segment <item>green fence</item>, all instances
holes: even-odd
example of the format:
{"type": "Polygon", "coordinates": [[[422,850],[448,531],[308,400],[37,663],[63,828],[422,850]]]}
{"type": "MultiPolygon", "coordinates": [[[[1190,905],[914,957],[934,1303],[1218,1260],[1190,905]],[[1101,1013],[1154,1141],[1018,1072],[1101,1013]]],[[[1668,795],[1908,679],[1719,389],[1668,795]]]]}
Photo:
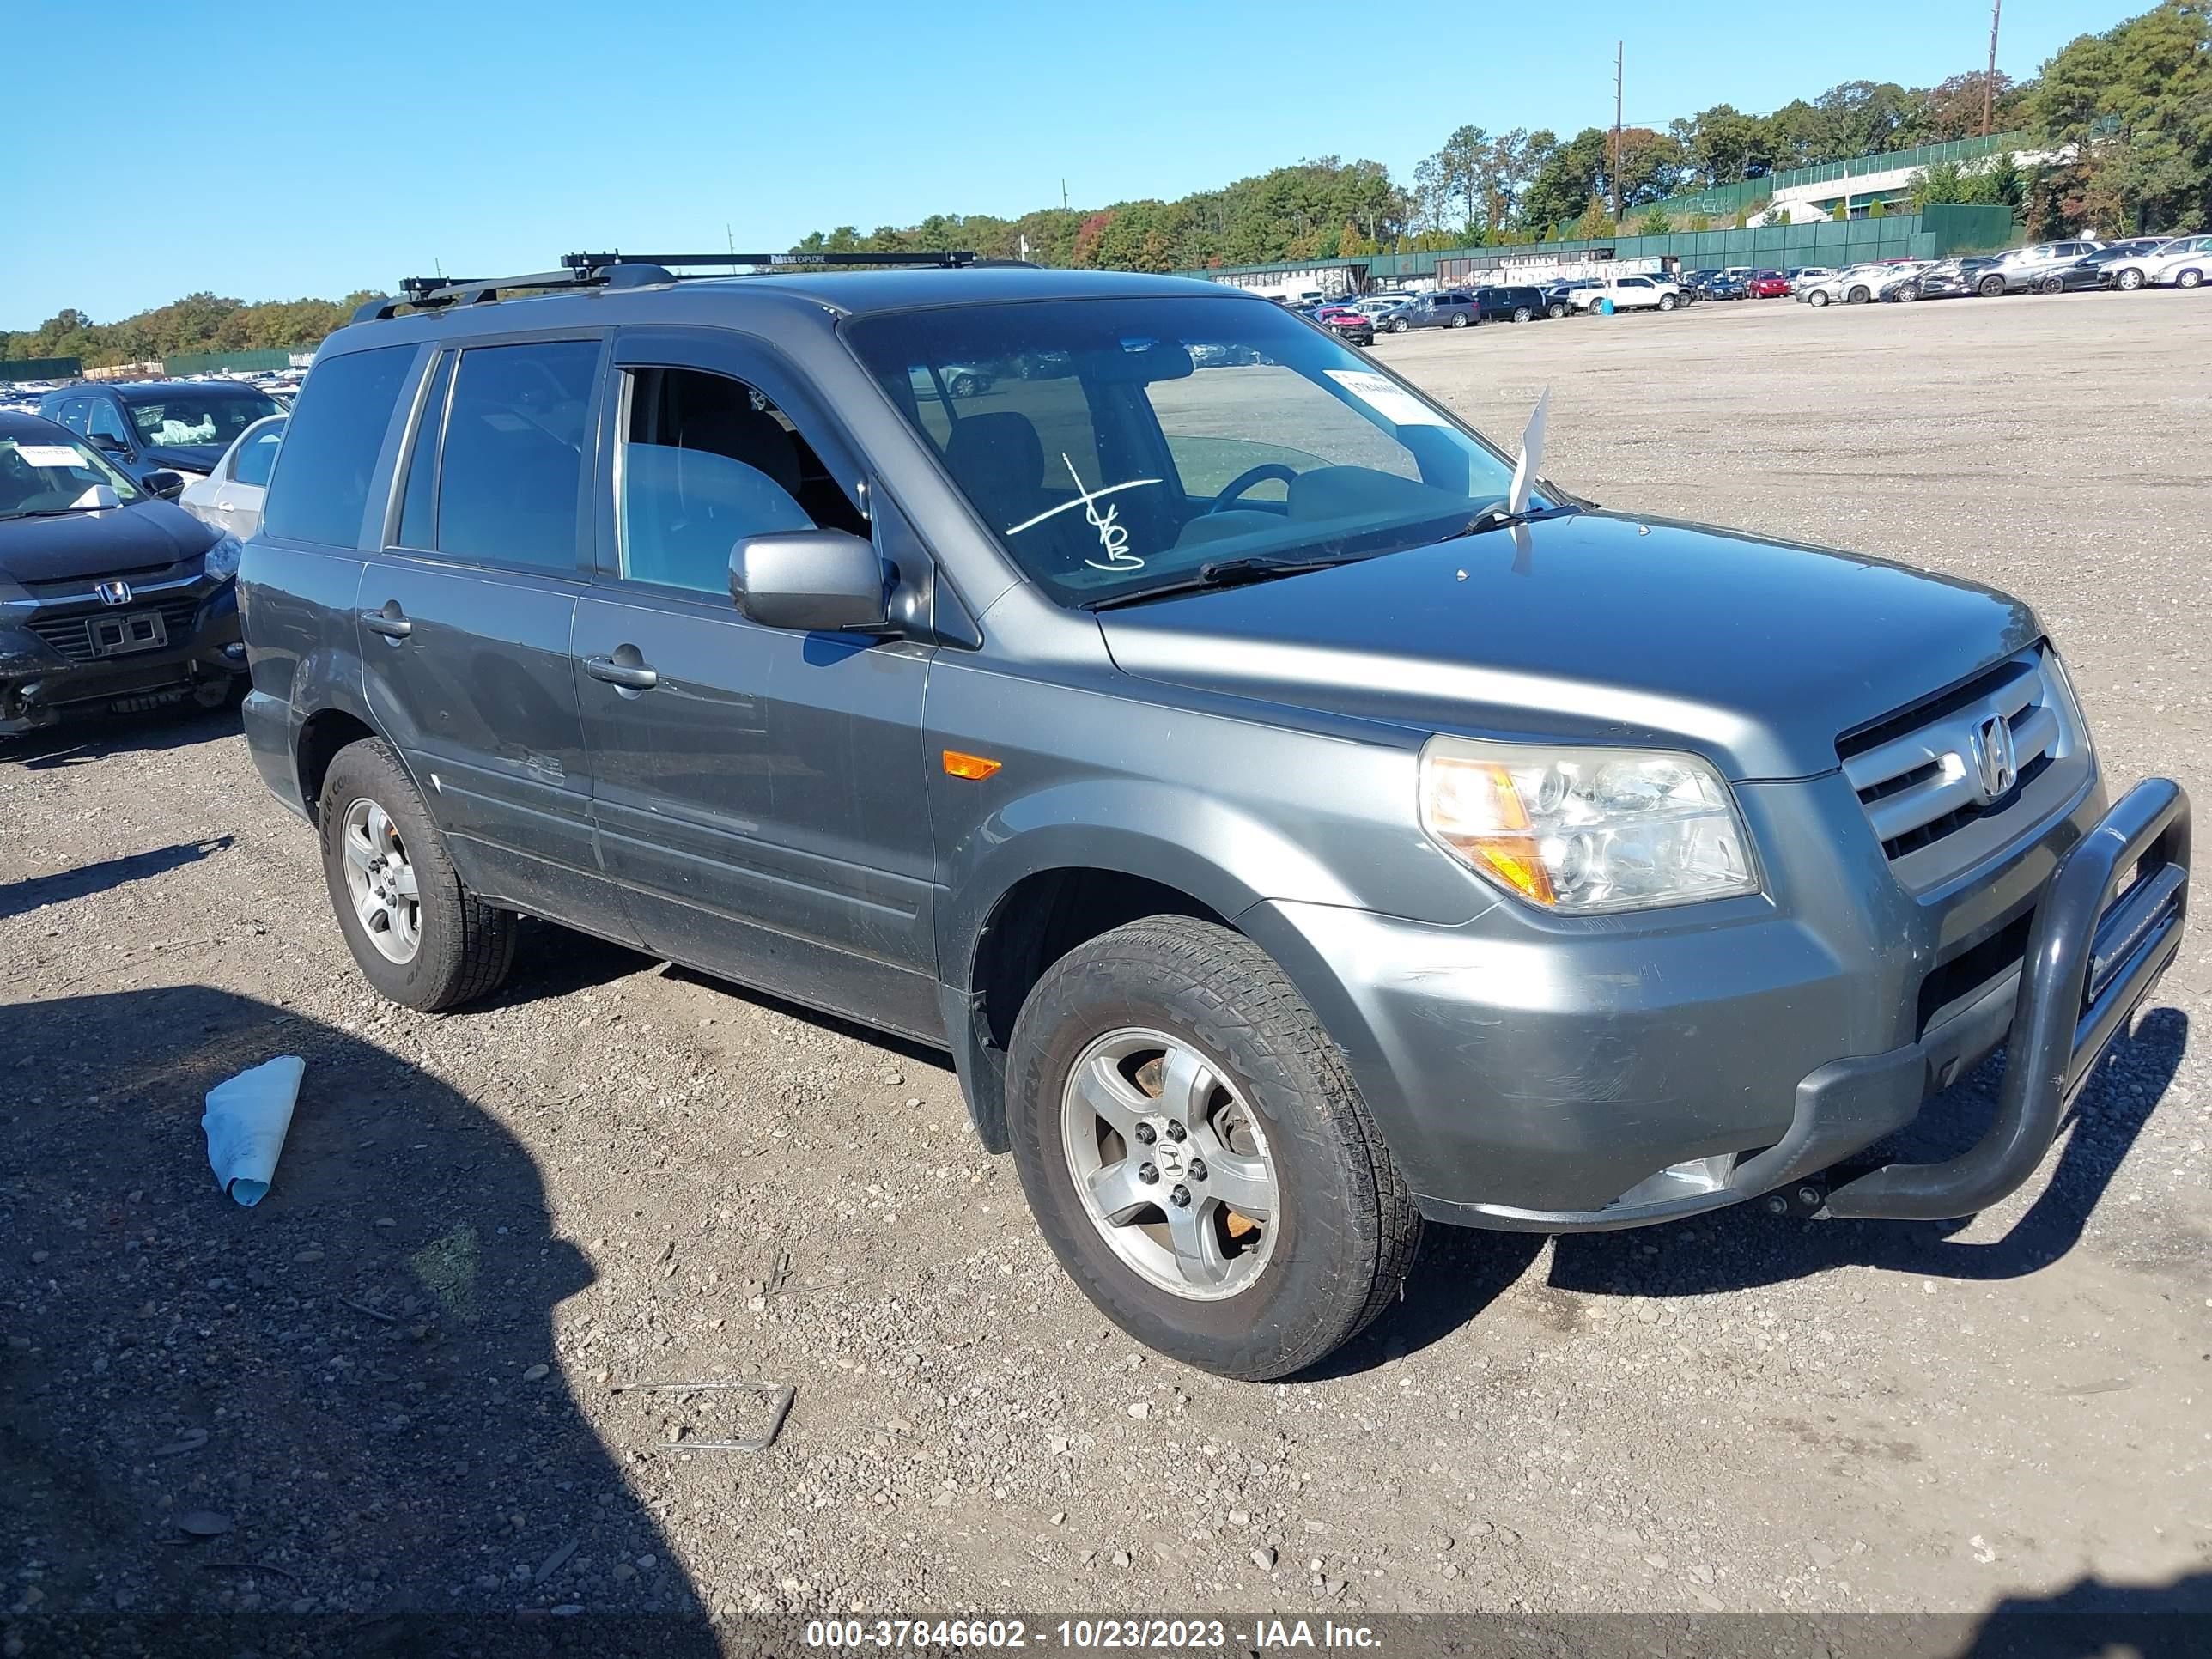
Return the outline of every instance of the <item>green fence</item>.
{"type": "Polygon", "coordinates": [[[40,359],[0,360],[0,384],[31,380],[76,379],[82,376],[82,359],[74,356],[40,359]]]}
{"type": "Polygon", "coordinates": [[[180,354],[163,359],[164,372],[172,377],[219,372],[244,372],[255,373],[283,370],[290,367],[293,354],[307,355],[313,348],[299,347],[276,349],[246,349],[180,354]]]}
{"type": "Polygon", "coordinates": [[[1685,270],[1745,266],[1784,269],[1815,265],[1839,268],[1852,264],[1900,258],[1933,258],[2006,246],[2015,234],[2010,210],[2000,206],[1932,205],[1922,214],[1753,228],[1480,247],[1208,270],[1187,274],[1215,277],[1340,269],[1359,274],[1369,283],[1432,277],[1457,282],[1505,263],[1558,258],[1565,262],[1595,249],[1610,249],[1618,260],[1674,257],[1685,270]]]}
{"type": "Polygon", "coordinates": [[[1900,169],[1918,169],[1945,161],[1962,163],[1978,161],[2002,150],[2015,150],[2031,147],[2027,134],[2013,133],[1966,138],[1790,169],[1672,197],[1654,205],[1674,218],[1697,213],[1726,220],[1790,187],[1838,181],[1900,169]]]}

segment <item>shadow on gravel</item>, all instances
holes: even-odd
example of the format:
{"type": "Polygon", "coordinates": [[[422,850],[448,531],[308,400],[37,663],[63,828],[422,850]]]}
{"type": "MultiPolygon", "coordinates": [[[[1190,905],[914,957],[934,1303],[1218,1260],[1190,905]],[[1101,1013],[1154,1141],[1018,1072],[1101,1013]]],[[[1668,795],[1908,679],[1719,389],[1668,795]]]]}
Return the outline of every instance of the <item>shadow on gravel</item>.
{"type": "MultiPolygon", "coordinates": [[[[2141,1017],[2131,1038],[2114,1047],[2078,1096],[2057,1152],[2031,1182],[2043,1183],[2033,1202],[2002,1238],[1985,1243],[1953,1241],[1966,1222],[1796,1221],[1776,1218],[1745,1204],[1674,1226],[1563,1237],[1556,1241],[1549,1282],[1558,1288],[1595,1294],[1695,1295],[1740,1290],[1808,1276],[1840,1266],[1861,1265],[1965,1281],[2008,1279],[2041,1271],[2069,1252],[2178,1070],[2188,1041],[2188,1018],[2176,1008],[2159,1007],[2141,1017]]],[[[1953,1157],[1977,1140],[1994,1114],[2001,1067],[1992,1063],[1923,1110],[1920,1121],[1875,1152],[1920,1163],[1953,1157]]]]}
{"type": "Polygon", "coordinates": [[[112,754],[161,751],[219,739],[240,733],[240,716],[234,706],[212,710],[157,710],[138,714],[80,716],[64,724],[20,738],[0,741],[0,763],[16,763],[30,771],[85,765],[112,754]]]}
{"type": "Polygon", "coordinates": [[[11,1263],[0,1282],[0,1623],[35,1652],[330,1653],[713,1651],[696,1597],[659,1528],[571,1397],[551,1340],[550,1310],[593,1280],[581,1251],[552,1232],[535,1161],[496,1121],[444,1084],[347,1033],[234,994],[190,986],[0,1007],[0,1229],[11,1263]],[[199,1124],[205,1091],[220,1079],[280,1053],[305,1057],[306,1079],[270,1196],[249,1211],[216,1191],[199,1124]]]}
{"type": "Polygon", "coordinates": [[[224,835],[192,843],[178,843],[149,851],[103,860],[48,876],[0,884],[0,920],[7,920],[50,904],[100,893],[195,862],[233,845],[233,836],[224,835]]]}
{"type": "Polygon", "coordinates": [[[1547,1241],[1540,1236],[1430,1225],[1398,1302],[1387,1309],[1363,1334],[1297,1377],[1301,1382],[1351,1376],[1382,1366],[1448,1337],[1478,1317],[1528,1269],[1547,1241]]]}
{"type": "Polygon", "coordinates": [[[2121,1586],[2087,1577],[2048,1597],[2008,1596],[1994,1605],[1954,1659],[2100,1659],[2100,1656],[2124,1652],[2146,1659],[2195,1659],[2212,1649],[2212,1573],[2192,1573],[2161,1585],[2121,1586]]]}

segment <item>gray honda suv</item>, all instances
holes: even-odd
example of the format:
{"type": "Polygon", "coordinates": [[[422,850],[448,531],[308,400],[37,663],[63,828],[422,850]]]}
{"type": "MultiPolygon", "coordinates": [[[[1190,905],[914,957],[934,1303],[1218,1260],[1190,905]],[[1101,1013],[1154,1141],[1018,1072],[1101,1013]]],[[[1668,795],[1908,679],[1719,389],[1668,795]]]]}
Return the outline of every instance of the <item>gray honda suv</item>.
{"type": "Polygon", "coordinates": [[[1930,1218],[1974,1212],[2030,1177],[2072,1097],[2179,948],[2186,896],[2188,803],[2163,779],[2107,802],[2087,731],[2052,642],[2020,601],[1881,560],[1598,509],[1512,461],[1415,388],[1279,306],[1207,283],[984,265],[686,278],[690,259],[579,255],[545,276],[410,287],[326,342],[301,393],[241,575],[251,751],[276,795],[315,826],[338,927],[373,986],[412,1008],[450,1009],[499,987],[529,915],[950,1050],[982,1144],[1013,1154],[1035,1214],[1072,1279],[1127,1332],[1197,1366],[1261,1379],[1310,1367],[1385,1308],[1407,1272],[1422,1220],[1543,1233],[1639,1226],[1753,1200],[1782,1214],[1930,1218]],[[1969,1151],[1939,1164],[1853,1161],[2002,1044],[2009,1056],[1994,1121],[1969,1151]]]}

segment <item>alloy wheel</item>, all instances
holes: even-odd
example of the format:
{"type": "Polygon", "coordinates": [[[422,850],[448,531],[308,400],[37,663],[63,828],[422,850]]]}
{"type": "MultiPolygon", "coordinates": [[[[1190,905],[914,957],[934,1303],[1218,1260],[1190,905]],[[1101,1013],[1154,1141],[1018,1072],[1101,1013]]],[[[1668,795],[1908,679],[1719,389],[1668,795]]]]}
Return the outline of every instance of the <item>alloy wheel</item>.
{"type": "Polygon", "coordinates": [[[354,800],[344,815],[341,836],[347,888],[363,931],[380,954],[397,964],[411,963],[421,948],[421,914],[417,874],[392,818],[378,803],[366,798],[354,800]]]}
{"type": "Polygon", "coordinates": [[[1265,1131],[1240,1091],[1212,1061],[1185,1041],[1158,1030],[1128,1026],[1110,1031],[1090,1042],[1071,1068],[1063,1092],[1062,1133],[1068,1171],[1086,1215],[1120,1261],[1147,1282],[1187,1300],[1212,1301],[1237,1295],[1266,1271],[1280,1224],[1282,1198],[1265,1131]]]}

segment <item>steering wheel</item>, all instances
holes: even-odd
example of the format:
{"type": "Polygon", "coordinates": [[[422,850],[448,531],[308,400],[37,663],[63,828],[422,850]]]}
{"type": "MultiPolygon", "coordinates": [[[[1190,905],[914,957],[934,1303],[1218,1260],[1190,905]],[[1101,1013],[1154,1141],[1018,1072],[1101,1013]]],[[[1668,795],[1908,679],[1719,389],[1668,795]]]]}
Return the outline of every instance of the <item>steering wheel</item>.
{"type": "Polygon", "coordinates": [[[1281,463],[1265,463],[1250,468],[1233,479],[1222,489],[1206,510],[1208,515],[1227,508],[1247,491],[1259,483],[1272,479],[1279,479],[1288,484],[1297,477],[1297,471],[1281,463]]]}

